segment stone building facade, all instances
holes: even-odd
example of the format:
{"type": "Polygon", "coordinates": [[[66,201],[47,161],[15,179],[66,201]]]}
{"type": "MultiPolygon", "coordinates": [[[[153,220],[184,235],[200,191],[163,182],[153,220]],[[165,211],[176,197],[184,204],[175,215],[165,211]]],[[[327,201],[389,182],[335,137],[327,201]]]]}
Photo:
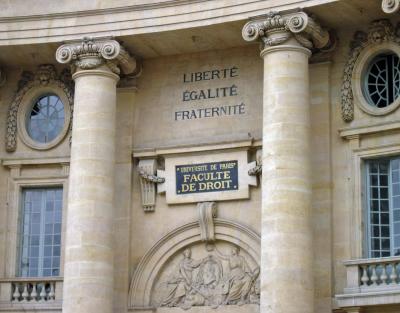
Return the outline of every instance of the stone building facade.
{"type": "Polygon", "coordinates": [[[230,313],[363,313],[400,312],[400,109],[400,0],[209,0],[31,1],[0,1],[0,312],[137,313],[217,312],[230,313]]]}

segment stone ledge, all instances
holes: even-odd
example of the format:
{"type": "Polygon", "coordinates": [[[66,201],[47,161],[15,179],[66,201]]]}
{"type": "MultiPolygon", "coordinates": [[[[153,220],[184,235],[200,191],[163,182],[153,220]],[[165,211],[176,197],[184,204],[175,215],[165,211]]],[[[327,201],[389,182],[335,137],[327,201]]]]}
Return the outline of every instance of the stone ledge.
{"type": "Polygon", "coordinates": [[[339,133],[340,137],[347,139],[351,139],[351,137],[364,135],[368,135],[381,132],[387,131],[400,130],[400,121],[396,121],[394,122],[389,122],[372,125],[364,125],[353,127],[339,129],[339,133]]]}
{"type": "MultiPolygon", "coordinates": [[[[259,313],[260,309],[259,305],[253,304],[247,304],[242,306],[234,305],[221,306],[215,309],[211,309],[210,307],[206,306],[194,306],[190,308],[190,313],[211,313],[209,312],[218,313],[240,313],[245,311],[247,313],[259,313]]],[[[176,307],[171,308],[167,307],[156,308],[156,313],[181,313],[185,311],[180,308],[176,307]]]]}
{"type": "Polygon", "coordinates": [[[217,143],[205,144],[192,144],[177,146],[169,146],[157,148],[138,148],[133,150],[132,155],[134,158],[138,158],[155,157],[161,155],[163,155],[189,153],[204,152],[204,151],[234,149],[243,148],[258,147],[262,145],[261,140],[246,139],[248,140],[229,141],[217,143]]]}
{"type": "Polygon", "coordinates": [[[184,310],[178,307],[162,307],[158,308],[150,307],[145,307],[139,308],[141,307],[131,308],[127,310],[136,313],[140,312],[172,313],[181,313],[185,312],[196,313],[241,313],[245,311],[247,313],[260,313],[260,306],[256,304],[246,304],[241,306],[235,305],[220,306],[217,308],[211,308],[208,306],[194,306],[189,309],[191,310],[184,310]]]}
{"type": "Polygon", "coordinates": [[[2,165],[6,167],[11,167],[29,165],[42,165],[63,164],[69,164],[71,158],[67,157],[57,157],[55,158],[42,158],[12,159],[2,159],[2,165]]]}
{"type": "Polygon", "coordinates": [[[339,307],[341,308],[350,307],[381,305],[394,304],[398,304],[400,301],[400,287],[396,290],[388,291],[389,290],[381,291],[369,292],[349,294],[344,294],[336,295],[335,298],[339,307]]]}

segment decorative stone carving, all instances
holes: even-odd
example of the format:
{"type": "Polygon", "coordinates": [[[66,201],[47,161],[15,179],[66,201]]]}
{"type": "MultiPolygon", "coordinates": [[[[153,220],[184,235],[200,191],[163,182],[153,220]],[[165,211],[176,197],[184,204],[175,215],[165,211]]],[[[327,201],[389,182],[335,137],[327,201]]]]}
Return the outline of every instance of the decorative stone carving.
{"type": "Polygon", "coordinates": [[[256,153],[256,165],[248,170],[248,174],[252,176],[262,175],[262,149],[258,149],[256,153]]]}
{"type": "Polygon", "coordinates": [[[354,67],[358,58],[364,49],[366,49],[370,46],[380,44],[391,41],[400,44],[400,38],[398,34],[399,24],[396,29],[395,29],[389,20],[385,19],[374,21],[370,24],[368,33],[360,31],[356,31],[350,44],[350,49],[349,56],[344,69],[343,80],[341,90],[341,103],[342,117],[345,122],[351,122],[354,118],[354,99],[352,87],[352,79],[354,67]]]}
{"type": "Polygon", "coordinates": [[[122,74],[126,75],[136,73],[139,69],[135,59],[121,46],[119,42],[110,38],[98,38],[84,37],[82,41],[78,41],[65,44],[59,47],[56,52],[56,58],[58,62],[64,64],[71,63],[73,66],[73,71],[78,70],[84,70],[95,69],[102,65],[106,65],[113,72],[118,75],[122,74]]]}
{"type": "MultiPolygon", "coordinates": [[[[13,152],[16,150],[17,142],[17,125],[18,111],[22,100],[27,93],[34,88],[40,87],[53,86],[60,88],[64,93],[67,99],[70,110],[72,115],[73,107],[74,87],[70,71],[65,69],[58,75],[53,65],[47,64],[40,65],[35,73],[24,71],[21,76],[16,94],[9,108],[7,118],[6,145],[6,152],[13,152]]],[[[72,124],[72,119],[69,120],[69,127],[71,130],[72,124]]]]}
{"type": "Polygon", "coordinates": [[[385,13],[390,14],[398,12],[400,9],[400,0],[382,0],[382,9],[385,13]]]}
{"type": "Polygon", "coordinates": [[[265,46],[274,46],[285,43],[287,41],[291,38],[295,38],[301,45],[309,49],[329,50],[333,49],[335,44],[334,37],[330,35],[328,31],[321,27],[312,17],[308,16],[305,12],[301,11],[287,14],[281,14],[277,12],[271,12],[264,16],[260,17],[245,24],[242,31],[243,38],[247,41],[254,41],[260,38],[265,46]]]}
{"type": "Polygon", "coordinates": [[[158,307],[180,307],[187,309],[193,306],[205,306],[216,307],[220,305],[246,305],[250,310],[250,305],[258,306],[259,300],[259,284],[260,236],[247,227],[238,223],[218,218],[213,218],[215,242],[206,244],[202,239],[202,231],[198,222],[189,223],[177,228],[164,236],[152,247],[147,252],[136,267],[131,281],[129,293],[129,310],[154,309],[158,307]]]}
{"type": "Polygon", "coordinates": [[[144,159],[139,161],[138,167],[138,171],[140,179],[142,206],[145,212],[150,212],[154,211],[156,195],[156,184],[165,182],[165,178],[156,176],[157,164],[156,159],[144,159]]]}
{"type": "Polygon", "coordinates": [[[167,280],[160,283],[160,287],[155,289],[159,291],[155,297],[160,299],[158,303],[154,302],[154,306],[179,307],[186,310],[194,306],[209,306],[216,309],[219,305],[242,305],[252,303],[259,303],[259,292],[257,287],[257,281],[260,270],[258,266],[251,269],[245,257],[240,254],[240,248],[236,246],[230,246],[230,254],[225,254],[219,251],[217,245],[206,245],[204,250],[207,254],[202,258],[197,260],[192,258],[192,252],[190,248],[183,249],[182,257],[177,265],[174,269],[168,276],[167,280]]]}
{"type": "Polygon", "coordinates": [[[214,202],[202,202],[197,204],[197,206],[199,214],[199,224],[201,232],[201,240],[205,242],[212,242],[215,240],[214,225],[213,218],[217,217],[217,210],[216,203],[214,202]]]}

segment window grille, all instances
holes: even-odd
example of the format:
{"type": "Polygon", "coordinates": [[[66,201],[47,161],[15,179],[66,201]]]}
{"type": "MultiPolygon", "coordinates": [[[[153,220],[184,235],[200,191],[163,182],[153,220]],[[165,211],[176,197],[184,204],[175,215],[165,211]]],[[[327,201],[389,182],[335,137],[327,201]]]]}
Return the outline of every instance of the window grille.
{"type": "Polygon", "coordinates": [[[380,108],[386,107],[393,103],[398,97],[400,93],[400,58],[395,54],[380,54],[373,59],[368,68],[365,76],[364,87],[364,95],[370,105],[380,108]]]}
{"type": "Polygon", "coordinates": [[[27,131],[30,137],[37,142],[44,143],[50,142],[58,136],[63,129],[65,120],[64,111],[64,105],[59,97],[53,94],[40,97],[33,106],[29,114],[27,121],[27,131]]]}

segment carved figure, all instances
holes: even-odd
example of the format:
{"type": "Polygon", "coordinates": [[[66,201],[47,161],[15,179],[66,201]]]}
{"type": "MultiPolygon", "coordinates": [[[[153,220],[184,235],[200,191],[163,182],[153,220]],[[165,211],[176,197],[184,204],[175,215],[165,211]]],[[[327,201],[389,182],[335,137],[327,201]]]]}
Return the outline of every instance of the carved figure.
{"type": "Polygon", "coordinates": [[[218,251],[215,246],[211,245],[206,246],[208,252],[216,251],[218,255],[209,254],[204,258],[200,260],[193,260],[191,257],[191,249],[185,249],[183,253],[184,257],[179,263],[177,271],[174,277],[166,282],[167,286],[173,287],[167,290],[166,294],[162,295],[162,300],[159,306],[176,307],[180,307],[185,310],[189,309],[193,306],[210,306],[215,309],[220,305],[242,305],[248,303],[259,303],[259,286],[257,286],[259,271],[259,267],[253,270],[249,266],[245,258],[241,256],[239,247],[232,247],[230,255],[225,255],[218,251]],[[224,268],[221,261],[227,261],[227,267],[228,271],[224,274],[224,268]]]}
{"type": "Polygon", "coordinates": [[[222,259],[228,261],[230,271],[227,279],[224,285],[223,291],[226,296],[224,300],[224,304],[235,304],[242,305],[249,301],[248,300],[250,293],[251,289],[259,275],[259,270],[258,266],[254,271],[251,270],[244,257],[239,255],[240,250],[239,247],[233,247],[230,256],[226,256],[222,254],[216,249],[217,252],[222,259]]]}
{"type": "Polygon", "coordinates": [[[171,307],[176,306],[183,306],[186,295],[191,291],[192,285],[192,273],[195,268],[199,267],[203,260],[194,261],[191,257],[191,249],[185,249],[183,253],[184,257],[179,264],[178,275],[171,280],[167,282],[168,285],[172,285],[173,287],[166,296],[160,306],[167,306],[171,307]]]}

